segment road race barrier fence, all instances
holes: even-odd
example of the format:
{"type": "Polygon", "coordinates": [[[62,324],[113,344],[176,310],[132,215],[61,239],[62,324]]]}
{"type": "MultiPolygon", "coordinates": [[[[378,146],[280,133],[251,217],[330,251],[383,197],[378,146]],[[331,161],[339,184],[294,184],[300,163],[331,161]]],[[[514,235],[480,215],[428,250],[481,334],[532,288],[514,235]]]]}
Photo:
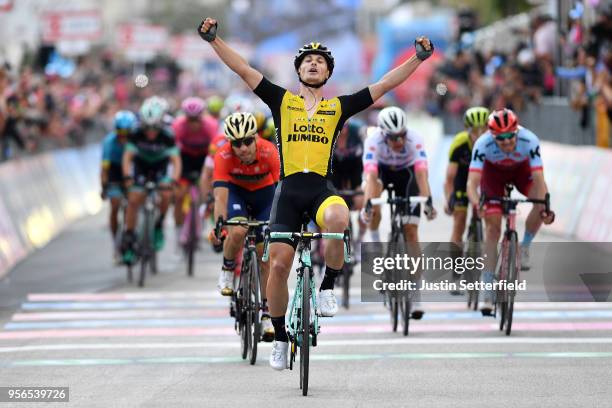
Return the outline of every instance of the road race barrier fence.
{"type": "Polygon", "coordinates": [[[0,279],[4,276],[13,266],[37,248],[41,248],[73,221],[86,215],[94,214],[100,210],[102,205],[99,192],[100,145],[90,145],[82,148],[75,148],[53,151],[34,156],[16,159],[0,164],[0,279]]]}

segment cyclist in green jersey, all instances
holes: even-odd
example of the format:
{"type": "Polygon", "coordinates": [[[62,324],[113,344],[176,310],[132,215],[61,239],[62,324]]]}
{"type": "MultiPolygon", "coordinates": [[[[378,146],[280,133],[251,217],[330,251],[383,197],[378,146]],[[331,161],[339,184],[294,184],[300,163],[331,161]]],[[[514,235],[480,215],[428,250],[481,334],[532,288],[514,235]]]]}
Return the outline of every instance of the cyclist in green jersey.
{"type": "MultiPolygon", "coordinates": [[[[300,48],[294,60],[294,66],[300,83],[297,94],[272,83],[216,35],[218,21],[207,17],[198,28],[199,35],[209,43],[223,62],[243,79],[248,86],[270,108],[275,124],[281,164],[280,180],[275,193],[270,222],[270,230],[282,232],[299,231],[304,213],[316,221],[323,232],[342,233],[348,226],[349,210],[343,199],[337,195],[329,177],[332,173],[333,150],[338,133],[348,118],[372,105],[376,100],[402,83],[433,53],[434,47],[428,38],[420,37],[415,40],[416,55],[385,75],[377,82],[356,93],[328,99],[323,98],[322,88],[333,72],[334,60],[330,50],[320,43],[313,42],[300,48]]],[[[275,335],[270,361],[271,367],[280,371],[288,367],[288,338],[285,326],[285,316],[288,300],[287,282],[294,256],[296,241],[280,240],[270,243],[270,275],[267,286],[269,304],[275,335]]],[[[325,247],[326,271],[320,289],[318,311],[323,316],[333,316],[338,308],[333,291],[334,280],[343,268],[343,241],[330,241],[325,247]]]]}

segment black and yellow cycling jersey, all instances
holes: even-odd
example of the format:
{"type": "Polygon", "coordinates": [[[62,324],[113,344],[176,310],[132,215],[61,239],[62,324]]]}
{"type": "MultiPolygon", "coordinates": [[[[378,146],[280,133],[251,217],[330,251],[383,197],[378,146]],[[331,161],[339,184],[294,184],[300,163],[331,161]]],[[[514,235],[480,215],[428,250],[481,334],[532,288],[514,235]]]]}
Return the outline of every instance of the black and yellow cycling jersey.
{"type": "Polygon", "coordinates": [[[281,163],[281,179],[297,173],[315,173],[327,178],[332,172],[332,159],[336,138],[344,123],[349,117],[369,107],[373,102],[369,89],[365,88],[354,94],[341,96],[329,99],[323,99],[319,104],[314,114],[309,119],[303,98],[263,78],[254,91],[271,110],[275,124],[281,163]]]}
{"type": "Polygon", "coordinates": [[[467,131],[461,131],[455,136],[451,144],[449,152],[449,162],[454,163],[458,166],[456,175],[454,179],[454,188],[452,200],[455,208],[461,209],[467,207],[469,201],[466,194],[469,165],[471,161],[472,150],[473,144],[467,131]]]}
{"type": "MultiPolygon", "coordinates": [[[[270,219],[270,230],[274,232],[284,232],[299,231],[302,223],[302,216],[306,212],[324,231],[326,227],[324,217],[326,208],[338,204],[346,206],[344,200],[338,196],[330,180],[335,143],[339,132],[348,118],[370,106],[373,102],[369,89],[365,88],[354,94],[321,100],[314,113],[309,119],[304,99],[263,78],[254,91],[271,110],[276,128],[276,135],[281,165],[280,178],[273,201],[270,219]]],[[[284,242],[295,247],[296,242],[290,240],[274,239],[271,241],[284,242]]]]}

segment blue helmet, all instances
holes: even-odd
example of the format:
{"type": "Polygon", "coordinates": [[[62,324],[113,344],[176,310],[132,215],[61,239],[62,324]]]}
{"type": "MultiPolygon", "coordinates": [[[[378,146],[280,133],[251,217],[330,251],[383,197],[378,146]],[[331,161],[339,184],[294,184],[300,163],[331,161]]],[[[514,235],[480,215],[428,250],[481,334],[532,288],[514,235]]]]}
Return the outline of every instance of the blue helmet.
{"type": "Polygon", "coordinates": [[[114,123],[115,129],[120,130],[128,130],[132,131],[136,128],[137,120],[135,114],[130,111],[126,110],[121,110],[116,113],[114,119],[114,123]]]}

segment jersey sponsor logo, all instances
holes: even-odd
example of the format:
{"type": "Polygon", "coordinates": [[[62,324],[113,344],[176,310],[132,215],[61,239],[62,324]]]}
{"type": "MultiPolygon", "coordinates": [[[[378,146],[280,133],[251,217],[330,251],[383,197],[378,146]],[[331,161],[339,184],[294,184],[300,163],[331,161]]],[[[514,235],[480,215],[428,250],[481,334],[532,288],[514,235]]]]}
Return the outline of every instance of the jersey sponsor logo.
{"type": "Polygon", "coordinates": [[[316,112],[318,113],[316,114],[323,115],[330,115],[332,116],[336,114],[336,111],[330,110],[320,110],[316,112]]]}
{"type": "Polygon", "coordinates": [[[311,142],[315,142],[319,143],[328,144],[330,140],[325,136],[320,136],[316,134],[289,134],[287,138],[286,142],[304,142],[302,141],[311,142]]]}
{"type": "Polygon", "coordinates": [[[530,150],[529,153],[531,158],[534,159],[537,157],[541,157],[540,152],[540,146],[538,145],[535,150],[530,150]]]}
{"type": "Polygon", "coordinates": [[[367,153],[365,157],[366,160],[370,160],[373,159],[374,156],[373,153],[367,153]]]}
{"type": "Polygon", "coordinates": [[[423,151],[421,151],[420,154],[421,157],[425,158],[426,157],[426,153],[423,151]]]}
{"type": "Polygon", "coordinates": [[[299,125],[295,123],[293,125],[293,133],[290,133],[287,137],[286,142],[291,142],[310,141],[318,143],[329,144],[329,138],[325,136],[325,129],[322,127],[315,124],[301,124],[299,125]]]}
{"type": "Polygon", "coordinates": [[[299,111],[303,111],[303,109],[298,107],[288,106],[287,107],[288,110],[299,111]]]}
{"type": "Polygon", "coordinates": [[[485,158],[485,154],[484,153],[480,153],[478,149],[477,148],[474,152],[473,156],[474,160],[484,162],[485,158]]]}

